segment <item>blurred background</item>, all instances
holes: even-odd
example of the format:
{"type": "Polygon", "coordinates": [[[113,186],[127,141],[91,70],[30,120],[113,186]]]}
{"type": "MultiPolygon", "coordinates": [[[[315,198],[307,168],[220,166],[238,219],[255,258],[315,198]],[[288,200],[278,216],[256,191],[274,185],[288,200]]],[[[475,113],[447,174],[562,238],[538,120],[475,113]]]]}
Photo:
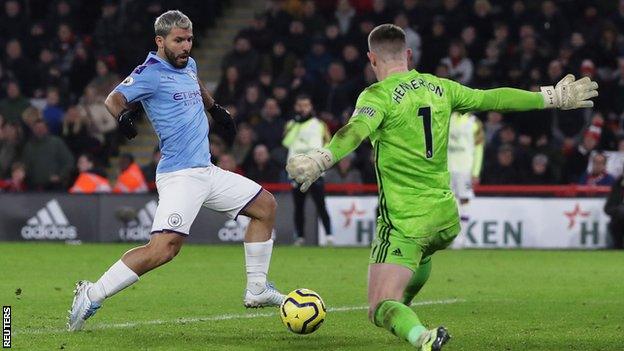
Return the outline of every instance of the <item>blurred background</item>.
{"type": "MultiPolygon", "coordinates": [[[[218,103],[227,107],[238,125],[236,140],[225,140],[216,127],[210,133],[213,162],[223,168],[242,174],[285,196],[292,189],[283,170],[289,150],[283,141],[286,129],[298,112],[293,109],[297,95],[308,94],[316,117],[324,123],[329,136],[348,121],[359,93],[376,80],[366,58],[368,32],[379,23],[393,23],[406,30],[408,46],[413,50],[412,68],[458,81],[475,89],[508,86],[537,91],[540,85],[553,85],[567,73],[593,78],[601,85],[594,108],[570,111],[549,110],[504,114],[493,112],[475,114],[482,124],[484,149],[483,166],[473,181],[477,195],[528,197],[533,201],[565,199],[560,212],[562,231],[575,231],[581,239],[585,233],[596,233],[596,242],[591,235],[586,242],[600,248],[610,245],[603,199],[612,192],[615,209],[609,215],[624,215],[620,200],[624,155],[624,0],[585,1],[391,0],[156,1],[140,0],[75,1],[3,0],[0,7],[0,187],[4,193],[36,193],[42,196],[38,208],[60,193],[154,193],[155,170],[159,157],[158,140],[146,118],[139,123],[139,136],[130,143],[121,138],[102,102],[109,92],[154,50],[153,20],[167,9],[180,9],[192,19],[196,40],[192,55],[198,63],[199,77],[207,83],[218,103]]],[[[376,193],[370,143],[365,143],[327,174],[325,188],[331,194],[347,194],[359,202],[362,194],[376,193]]],[[[502,246],[515,244],[505,239],[506,232],[517,233],[516,219],[501,215],[496,220],[502,246]]],[[[474,234],[474,245],[487,246],[489,229],[477,212],[479,235],[474,234]]],[[[343,226],[347,217],[327,199],[332,226],[343,226]]],[[[18,227],[34,214],[12,212],[18,227]]],[[[116,217],[138,221],[139,208],[116,217]]],[[[374,213],[359,215],[357,205],[350,216],[374,217],[374,213]]],[[[315,208],[306,217],[315,218],[315,208]]],[[[543,229],[539,219],[534,225],[543,229]]],[[[545,206],[543,201],[532,207],[545,206]]]]}

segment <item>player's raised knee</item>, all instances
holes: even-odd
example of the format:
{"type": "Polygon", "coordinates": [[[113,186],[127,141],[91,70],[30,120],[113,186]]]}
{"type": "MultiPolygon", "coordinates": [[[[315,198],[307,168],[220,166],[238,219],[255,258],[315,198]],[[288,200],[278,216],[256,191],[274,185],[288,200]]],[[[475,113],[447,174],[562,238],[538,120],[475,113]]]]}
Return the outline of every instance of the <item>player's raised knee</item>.
{"type": "Polygon", "coordinates": [[[263,189],[260,194],[251,205],[245,212],[254,218],[261,220],[274,220],[277,207],[276,201],[273,195],[269,192],[263,189]]]}

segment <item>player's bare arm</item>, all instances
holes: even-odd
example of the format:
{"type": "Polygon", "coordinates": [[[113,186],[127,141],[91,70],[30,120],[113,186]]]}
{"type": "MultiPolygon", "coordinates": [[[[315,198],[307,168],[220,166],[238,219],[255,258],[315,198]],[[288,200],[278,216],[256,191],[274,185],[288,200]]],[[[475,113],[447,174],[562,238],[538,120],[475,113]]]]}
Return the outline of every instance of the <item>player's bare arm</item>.
{"type": "Polygon", "coordinates": [[[116,118],[119,124],[119,130],[129,139],[134,138],[137,134],[136,125],[135,127],[134,121],[138,116],[138,103],[133,103],[129,104],[123,94],[113,90],[107,97],[105,101],[105,105],[109,113],[115,118],[116,118]]]}

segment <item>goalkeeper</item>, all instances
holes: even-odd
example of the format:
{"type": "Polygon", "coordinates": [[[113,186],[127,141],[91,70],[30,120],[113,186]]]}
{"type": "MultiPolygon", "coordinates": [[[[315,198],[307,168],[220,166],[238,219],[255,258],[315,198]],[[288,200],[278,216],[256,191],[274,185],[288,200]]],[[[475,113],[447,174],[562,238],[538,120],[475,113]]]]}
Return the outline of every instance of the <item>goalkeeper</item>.
{"type": "Polygon", "coordinates": [[[446,248],[460,232],[458,209],[450,185],[449,173],[447,169],[447,146],[451,111],[465,112],[490,110],[505,111],[523,111],[548,108],[571,109],[593,107],[593,102],[588,100],[598,95],[596,83],[584,78],[576,81],[573,75],[567,75],[555,86],[542,87],[540,93],[508,88],[485,90],[470,89],[455,82],[407,69],[412,50],[406,48],[404,31],[395,25],[385,24],[373,29],[368,38],[369,50],[367,54],[378,81],[363,91],[358,98],[355,110],[348,124],[339,130],[326,147],[290,157],[286,168],[290,177],[301,184],[301,191],[305,191],[323,172],[352,151],[367,137],[371,139],[375,152],[375,162],[379,191],[379,216],[377,222],[377,234],[371,249],[368,286],[369,316],[373,324],[384,328],[422,350],[440,350],[450,337],[444,326],[427,330],[413,310],[408,307],[428,279],[431,269],[431,256],[436,251],[446,248]]]}

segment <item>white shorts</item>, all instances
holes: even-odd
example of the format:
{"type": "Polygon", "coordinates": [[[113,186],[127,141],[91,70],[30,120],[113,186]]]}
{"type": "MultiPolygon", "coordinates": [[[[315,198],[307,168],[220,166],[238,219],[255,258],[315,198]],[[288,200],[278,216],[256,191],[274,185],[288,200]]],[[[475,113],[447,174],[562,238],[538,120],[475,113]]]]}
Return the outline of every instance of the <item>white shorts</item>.
{"type": "Polygon", "coordinates": [[[157,174],[156,179],[156,184],[159,196],[159,200],[152,227],[151,233],[161,232],[165,230],[188,236],[192,224],[202,206],[209,208],[218,212],[226,213],[229,218],[234,219],[261,193],[262,187],[255,182],[238,174],[224,170],[214,165],[206,167],[185,169],[169,173],[157,174]]]}
{"type": "Polygon", "coordinates": [[[473,190],[472,183],[472,178],[469,173],[465,173],[451,172],[451,186],[456,198],[461,200],[463,199],[467,199],[469,200],[475,197],[473,190]]]}

